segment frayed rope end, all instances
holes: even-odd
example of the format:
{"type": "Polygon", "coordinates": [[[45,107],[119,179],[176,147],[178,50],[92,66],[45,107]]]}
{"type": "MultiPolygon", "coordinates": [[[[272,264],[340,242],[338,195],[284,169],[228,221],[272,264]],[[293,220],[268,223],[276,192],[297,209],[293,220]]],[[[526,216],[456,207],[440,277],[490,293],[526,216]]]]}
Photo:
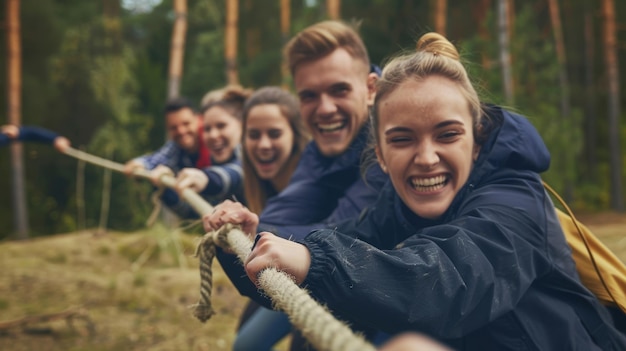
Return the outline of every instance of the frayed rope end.
{"type": "Polygon", "coordinates": [[[199,320],[203,323],[204,323],[211,318],[211,316],[215,314],[215,311],[213,310],[211,305],[207,305],[199,303],[191,306],[189,307],[193,309],[193,315],[199,320]]]}

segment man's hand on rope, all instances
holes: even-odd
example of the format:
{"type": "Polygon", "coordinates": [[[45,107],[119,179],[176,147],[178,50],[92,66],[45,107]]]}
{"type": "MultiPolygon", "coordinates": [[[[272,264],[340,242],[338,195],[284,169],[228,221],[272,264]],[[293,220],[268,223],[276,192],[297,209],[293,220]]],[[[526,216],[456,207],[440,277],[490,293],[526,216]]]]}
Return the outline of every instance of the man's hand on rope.
{"type": "Polygon", "coordinates": [[[143,163],[137,160],[131,160],[127,162],[124,165],[123,173],[127,176],[131,177],[134,176],[135,171],[145,169],[143,163]]]}
{"type": "Polygon", "coordinates": [[[176,178],[176,182],[175,189],[180,193],[183,189],[189,188],[198,193],[205,189],[208,184],[209,180],[206,174],[202,170],[195,168],[183,168],[178,174],[176,178]]]}
{"type": "Polygon", "coordinates": [[[266,268],[275,268],[290,275],[295,279],[295,283],[299,285],[303,282],[307,275],[310,267],[311,261],[310,253],[307,247],[303,245],[277,236],[268,232],[261,232],[255,239],[255,244],[251,252],[244,263],[244,267],[249,278],[253,282],[258,285],[257,279],[260,272],[266,268]]]}
{"type": "Polygon", "coordinates": [[[168,167],[164,165],[159,165],[150,171],[150,177],[149,175],[150,180],[155,186],[160,187],[164,184],[161,183],[161,177],[165,175],[169,175],[173,177],[174,176],[174,172],[168,167]]]}
{"type": "Polygon", "coordinates": [[[256,233],[259,221],[258,216],[240,203],[229,200],[225,200],[225,201],[216,206],[211,213],[204,214],[203,219],[204,228],[206,232],[217,230],[227,223],[241,226],[243,232],[252,237],[256,233]]]}

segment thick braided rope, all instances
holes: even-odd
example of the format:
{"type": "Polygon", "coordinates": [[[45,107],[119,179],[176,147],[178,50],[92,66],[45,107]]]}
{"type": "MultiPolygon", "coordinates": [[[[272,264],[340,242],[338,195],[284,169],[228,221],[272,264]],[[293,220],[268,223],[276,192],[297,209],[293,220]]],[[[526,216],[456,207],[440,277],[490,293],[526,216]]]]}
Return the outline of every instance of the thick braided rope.
{"type": "MultiPolygon", "coordinates": [[[[306,291],[297,286],[290,276],[270,267],[259,274],[259,286],[272,300],[276,308],[283,310],[290,318],[292,325],[301,330],[303,334],[316,349],[322,351],[376,351],[361,335],[355,335],[347,325],[339,321],[326,309],[313,300],[306,291]]],[[[205,234],[197,248],[196,255],[200,261],[201,289],[201,299],[194,307],[193,314],[204,323],[214,314],[210,301],[212,285],[212,273],[211,266],[216,250],[215,245],[234,251],[240,261],[244,262],[251,250],[252,242],[239,228],[231,225],[225,225],[217,231],[205,234]]],[[[120,164],[69,147],[65,152],[69,156],[97,165],[120,172],[124,172],[124,166],[120,164]]],[[[214,209],[201,196],[190,189],[183,189],[181,197],[186,201],[199,213],[209,213],[214,209]]],[[[159,179],[163,185],[173,188],[176,180],[170,175],[164,175],[159,179]]],[[[138,177],[149,178],[149,171],[139,170],[134,173],[138,177]]]]}
{"type": "MultiPolygon", "coordinates": [[[[329,311],[312,299],[308,293],[297,285],[289,275],[273,268],[269,268],[262,271],[259,275],[259,286],[272,301],[275,307],[285,312],[289,317],[292,324],[303,333],[316,350],[367,351],[376,349],[361,336],[354,334],[352,330],[345,324],[337,320],[329,311]]],[[[251,250],[252,242],[240,228],[229,224],[224,226],[217,231],[206,234],[198,247],[201,275],[201,297],[199,303],[194,306],[193,314],[203,322],[209,319],[213,313],[210,301],[212,283],[204,281],[213,277],[210,271],[215,248],[209,248],[215,244],[233,251],[243,264],[251,250]]]]}

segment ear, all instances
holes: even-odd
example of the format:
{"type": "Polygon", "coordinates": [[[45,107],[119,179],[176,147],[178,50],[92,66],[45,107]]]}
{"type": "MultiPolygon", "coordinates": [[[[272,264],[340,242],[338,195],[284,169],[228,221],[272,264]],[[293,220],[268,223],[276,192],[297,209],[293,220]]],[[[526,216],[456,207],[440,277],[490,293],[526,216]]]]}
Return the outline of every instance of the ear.
{"type": "Polygon", "coordinates": [[[382,156],[382,154],[380,150],[380,147],[377,145],[375,148],[375,152],[377,160],[380,166],[384,173],[388,174],[388,172],[386,164],[382,156]]]}
{"type": "Polygon", "coordinates": [[[481,148],[478,144],[474,144],[473,151],[473,161],[475,162],[477,159],[480,152],[481,148]]]}
{"type": "Polygon", "coordinates": [[[376,83],[378,79],[378,77],[376,73],[369,73],[367,80],[368,97],[367,102],[368,106],[373,106],[376,92],[376,83]]]}

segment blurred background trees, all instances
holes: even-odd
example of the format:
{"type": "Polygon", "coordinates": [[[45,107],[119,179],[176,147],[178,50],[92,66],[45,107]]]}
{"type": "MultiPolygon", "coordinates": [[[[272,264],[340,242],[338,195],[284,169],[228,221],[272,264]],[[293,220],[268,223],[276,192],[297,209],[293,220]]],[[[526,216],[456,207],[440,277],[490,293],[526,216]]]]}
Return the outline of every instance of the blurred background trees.
{"type": "MultiPolygon", "coordinates": [[[[544,178],[562,193],[577,210],[624,210],[625,153],[626,120],[623,115],[624,91],[620,89],[626,75],[618,60],[625,55],[626,2],[609,0],[474,0],[454,2],[435,0],[185,0],[41,0],[20,2],[22,69],[21,123],[39,125],[67,136],[76,148],[120,162],[159,147],[164,140],[163,102],[173,90],[198,102],[206,92],[237,80],[243,86],[291,85],[281,61],[282,44],[295,32],[315,22],[336,16],[347,21],[357,21],[373,62],[382,66],[388,57],[403,50],[413,50],[417,37],[433,29],[446,34],[461,50],[485,100],[507,106],[528,117],[542,134],[553,155],[552,167],[544,178]],[[170,60],[175,24],[183,15],[186,23],[177,88],[172,87],[170,60]]],[[[98,225],[103,193],[104,170],[88,165],[84,169],[84,192],[77,189],[77,161],[57,153],[49,146],[24,144],[24,178],[31,236],[70,231],[98,225]]],[[[152,207],[149,184],[114,174],[111,178],[109,227],[123,231],[141,228],[152,207]]],[[[12,233],[13,215],[10,149],[2,148],[0,158],[0,236],[12,233]]],[[[0,112],[9,110],[7,84],[0,84],[0,112]]],[[[0,82],[7,82],[9,70],[0,70],[0,82]]],[[[7,49],[7,35],[1,35],[0,46],[7,49]]],[[[8,18],[3,14],[1,20],[7,33],[8,18]]],[[[8,64],[6,55],[0,55],[2,68],[8,64]]],[[[0,115],[0,124],[9,123],[8,116],[0,115]]]]}

